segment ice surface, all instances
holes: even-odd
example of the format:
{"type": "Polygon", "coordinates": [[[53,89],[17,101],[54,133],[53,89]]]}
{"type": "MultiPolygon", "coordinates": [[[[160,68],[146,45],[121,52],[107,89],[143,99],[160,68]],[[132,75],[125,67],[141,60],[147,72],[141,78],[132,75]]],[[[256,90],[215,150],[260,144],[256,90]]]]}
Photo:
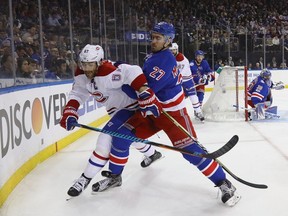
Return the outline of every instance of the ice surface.
{"type": "MultiPolygon", "coordinates": [[[[194,125],[201,143],[209,150],[213,151],[220,147],[234,134],[238,134],[240,138],[239,142],[232,151],[221,157],[220,161],[226,165],[232,172],[245,180],[268,185],[269,189],[255,189],[242,184],[227,175],[236,187],[242,198],[238,204],[232,208],[224,206],[220,201],[218,189],[195,168],[182,158],[180,153],[163,149],[159,149],[165,157],[149,167],[144,169],[139,166],[143,156],[132,147],[129,160],[123,174],[123,183],[121,187],[95,195],[91,195],[91,184],[79,197],[66,201],[68,188],[73,184],[73,180],[79,177],[82,172],[93,149],[98,133],[92,132],[53,156],[41,164],[28,175],[22,181],[11,194],[0,210],[0,216],[89,216],[93,215],[120,216],[178,216],[206,216],[211,215],[232,216],[287,216],[288,169],[288,89],[280,91],[273,90],[274,100],[274,105],[278,105],[278,111],[281,117],[279,120],[252,122],[206,122],[202,124],[193,119],[194,125]]],[[[156,136],[152,137],[151,140],[165,144],[171,144],[165,134],[161,132],[156,136]]],[[[102,178],[99,173],[91,183],[95,182],[102,178]]],[[[193,113],[187,99],[189,113],[193,113]]],[[[209,93],[204,96],[208,97],[209,93]]]]}

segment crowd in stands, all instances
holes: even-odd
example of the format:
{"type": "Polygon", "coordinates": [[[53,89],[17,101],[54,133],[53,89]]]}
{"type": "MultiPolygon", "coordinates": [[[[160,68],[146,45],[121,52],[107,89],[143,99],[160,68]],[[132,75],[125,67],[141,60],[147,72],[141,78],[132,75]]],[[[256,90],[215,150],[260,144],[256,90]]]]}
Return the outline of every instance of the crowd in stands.
{"type": "MultiPolygon", "coordinates": [[[[131,1],[134,9],[142,16],[146,16],[148,21],[163,20],[172,23],[180,31],[184,27],[183,32],[187,34],[191,42],[197,40],[200,45],[200,49],[207,51],[212,48],[212,41],[214,46],[214,52],[219,53],[223,52],[228,43],[228,32],[230,36],[230,47],[232,52],[234,44],[237,52],[245,47],[245,39],[246,29],[251,43],[247,46],[254,46],[249,49],[258,52],[263,56],[263,40],[265,37],[266,52],[270,53],[267,63],[276,68],[287,68],[286,61],[282,62],[281,53],[282,52],[281,45],[283,39],[284,45],[284,50],[288,55],[288,9],[286,0],[267,0],[262,1],[254,0],[244,1],[230,0],[214,1],[208,0],[194,1],[184,0],[180,1],[174,0],[160,0],[151,2],[142,0],[138,1],[131,1]],[[272,58],[278,52],[276,65],[272,63],[272,58]],[[235,44],[231,39],[235,38],[235,44]],[[212,33],[212,25],[213,27],[213,36],[212,33]]],[[[253,69],[259,63],[258,59],[253,59],[253,69]]],[[[237,60],[237,65],[241,64],[242,58],[235,56],[237,60]]],[[[227,58],[222,61],[230,65],[227,58]]],[[[148,22],[148,28],[154,23],[148,22]]]]}
{"type": "MultiPolygon", "coordinates": [[[[263,68],[268,65],[272,68],[287,68],[286,61],[282,59],[282,47],[287,56],[288,52],[288,13],[287,0],[265,0],[261,1],[253,0],[246,1],[228,0],[217,1],[205,0],[198,1],[182,0],[159,0],[151,1],[139,0],[117,1],[105,0],[105,15],[103,12],[104,4],[101,9],[98,3],[92,4],[92,22],[96,33],[99,37],[103,37],[100,25],[103,29],[104,14],[108,25],[115,15],[113,11],[117,11],[118,23],[122,23],[122,18],[127,21],[123,29],[129,30],[129,26],[137,26],[138,31],[149,31],[156,21],[166,21],[171,23],[176,27],[178,34],[175,42],[180,42],[182,36],[179,32],[185,33],[185,43],[194,44],[197,40],[197,47],[190,46],[192,54],[196,48],[209,53],[213,44],[214,52],[221,53],[227,52],[227,45],[230,40],[231,55],[229,59],[221,55],[217,56],[217,64],[234,65],[243,65],[244,57],[239,55],[244,46],[243,39],[247,30],[252,48],[249,48],[255,58],[250,62],[249,69],[263,68]],[[269,54],[265,65],[263,65],[263,37],[265,40],[266,50],[269,54]],[[124,5],[124,17],[120,14],[124,5]]],[[[41,1],[42,31],[40,33],[38,2],[27,0],[12,0],[13,24],[13,36],[15,49],[13,55],[11,41],[11,33],[8,1],[1,2],[0,15],[0,78],[11,78],[15,76],[21,78],[30,78],[32,83],[37,83],[37,79],[58,80],[73,78],[73,70],[76,66],[77,55],[83,45],[89,42],[89,35],[84,27],[90,27],[89,5],[87,0],[73,1],[71,4],[73,32],[74,40],[70,42],[69,29],[69,12],[66,0],[41,1]],[[43,51],[41,55],[40,44],[43,37],[43,51]],[[73,43],[74,50],[69,49],[73,43]],[[12,60],[15,55],[15,61],[12,60]]],[[[119,41],[124,36],[118,35],[119,41]]]]}

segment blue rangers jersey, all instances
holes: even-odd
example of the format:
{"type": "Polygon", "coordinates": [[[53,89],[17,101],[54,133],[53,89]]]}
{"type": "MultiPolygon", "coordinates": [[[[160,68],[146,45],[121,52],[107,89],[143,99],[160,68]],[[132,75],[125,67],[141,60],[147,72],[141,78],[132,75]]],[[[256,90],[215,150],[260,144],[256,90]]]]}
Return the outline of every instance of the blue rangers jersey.
{"type": "MultiPolygon", "coordinates": [[[[214,79],[213,73],[211,69],[207,60],[203,59],[199,65],[197,64],[196,60],[192,60],[190,63],[190,69],[192,73],[192,75],[195,85],[198,84],[199,84],[199,80],[201,79],[203,75],[211,75],[212,77],[211,81],[215,80],[214,79]]],[[[204,84],[208,84],[208,82],[204,84]]]]}
{"type": "Polygon", "coordinates": [[[174,56],[168,48],[159,52],[150,54],[146,59],[143,66],[143,71],[146,78],[148,82],[148,86],[152,89],[160,101],[164,110],[169,111],[174,111],[185,108],[184,94],[181,83],[181,77],[177,68],[176,60],[174,56]]]}
{"type": "Polygon", "coordinates": [[[271,80],[266,80],[266,81],[260,76],[258,76],[249,84],[247,93],[248,95],[248,101],[251,100],[254,105],[258,104],[259,103],[265,102],[270,95],[270,89],[272,86],[273,85],[271,80]]]}

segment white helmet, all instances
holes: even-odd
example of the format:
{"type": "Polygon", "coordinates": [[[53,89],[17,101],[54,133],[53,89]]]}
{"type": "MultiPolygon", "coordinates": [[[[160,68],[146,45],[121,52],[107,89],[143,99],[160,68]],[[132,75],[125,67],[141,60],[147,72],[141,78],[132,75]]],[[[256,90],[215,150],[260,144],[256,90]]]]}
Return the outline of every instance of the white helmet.
{"type": "Polygon", "coordinates": [[[176,49],[178,52],[178,44],[176,43],[172,43],[172,46],[170,48],[171,50],[176,49]]]}
{"type": "Polygon", "coordinates": [[[104,59],[104,52],[102,47],[98,45],[93,45],[87,44],[82,50],[79,56],[81,62],[96,62],[98,66],[99,65],[101,60],[104,59]]]}

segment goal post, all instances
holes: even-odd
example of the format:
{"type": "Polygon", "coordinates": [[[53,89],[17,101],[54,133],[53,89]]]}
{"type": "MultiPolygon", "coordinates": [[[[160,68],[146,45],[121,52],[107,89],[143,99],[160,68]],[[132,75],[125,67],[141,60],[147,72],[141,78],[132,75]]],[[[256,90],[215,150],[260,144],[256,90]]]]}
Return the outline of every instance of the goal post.
{"type": "Polygon", "coordinates": [[[206,120],[217,121],[239,121],[243,120],[248,121],[247,100],[247,92],[248,78],[247,67],[235,67],[225,66],[221,72],[216,79],[215,84],[210,96],[203,106],[203,113],[206,120]]]}

